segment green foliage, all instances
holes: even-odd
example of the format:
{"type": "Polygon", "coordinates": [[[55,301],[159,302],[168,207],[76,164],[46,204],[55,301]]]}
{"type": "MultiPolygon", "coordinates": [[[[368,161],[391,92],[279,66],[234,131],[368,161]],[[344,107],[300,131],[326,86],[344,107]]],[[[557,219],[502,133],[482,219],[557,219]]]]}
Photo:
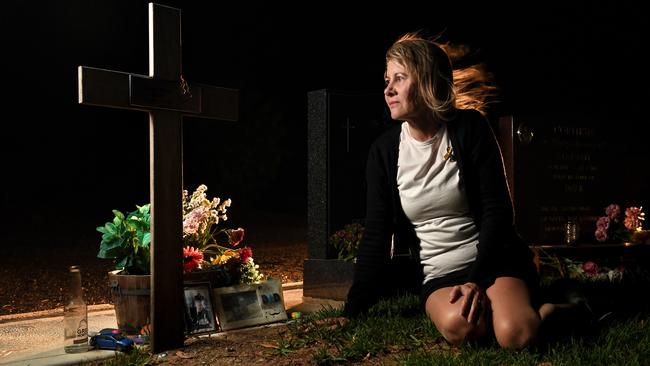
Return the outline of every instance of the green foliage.
{"type": "Polygon", "coordinates": [[[137,206],[136,210],[129,213],[125,216],[122,212],[113,209],[114,218],[103,226],[97,227],[97,231],[103,234],[98,254],[98,258],[113,259],[115,264],[115,269],[123,269],[125,274],[141,275],[150,273],[150,244],[151,240],[150,225],[150,203],[142,206],[137,206]]]}
{"type": "Polygon", "coordinates": [[[273,353],[280,356],[285,356],[289,355],[289,354],[294,351],[291,349],[291,342],[288,341],[284,339],[282,339],[278,342],[278,346],[271,352],[273,353]]]}
{"type": "Polygon", "coordinates": [[[148,347],[141,348],[136,346],[131,352],[127,353],[116,352],[116,357],[107,361],[107,362],[102,365],[106,366],[142,366],[149,365],[153,364],[152,355],[148,347]]]}
{"type": "Polygon", "coordinates": [[[313,356],[313,360],[315,364],[320,365],[333,365],[338,364],[345,363],[346,359],[341,357],[337,357],[332,354],[325,349],[318,349],[313,356]]]}
{"type": "Polygon", "coordinates": [[[363,237],[364,227],[357,223],[346,225],[340,230],[331,235],[329,239],[329,244],[338,252],[338,259],[348,261],[352,261],[356,258],[359,246],[363,237]]]}

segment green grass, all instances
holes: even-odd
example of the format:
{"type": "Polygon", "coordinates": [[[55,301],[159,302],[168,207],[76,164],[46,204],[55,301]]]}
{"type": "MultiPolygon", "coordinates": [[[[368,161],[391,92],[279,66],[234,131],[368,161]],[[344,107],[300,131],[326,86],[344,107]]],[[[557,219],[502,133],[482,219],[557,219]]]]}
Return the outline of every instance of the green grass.
{"type": "MultiPolygon", "coordinates": [[[[640,305],[619,307],[618,315],[610,318],[607,322],[581,336],[567,334],[562,337],[538,344],[521,351],[504,350],[491,338],[457,347],[449,346],[422,311],[417,296],[410,295],[382,301],[369,310],[367,315],[350,321],[347,325],[332,327],[322,321],[340,316],[341,310],[329,308],[288,324],[289,331],[281,335],[276,347],[270,354],[291,360],[298,350],[307,348],[313,362],[319,365],[347,364],[368,359],[374,364],[425,365],[537,365],[541,366],[580,365],[650,365],[650,306],[636,298],[632,291],[624,291],[615,296],[619,304],[638,304],[640,305]]],[[[138,365],[157,364],[146,348],[138,349],[128,354],[118,353],[115,359],[90,364],[105,365],[138,365]]],[[[604,304],[608,307],[617,304],[610,302],[604,304]]]]}
{"type": "Polygon", "coordinates": [[[106,366],[122,366],[126,365],[131,366],[142,366],[154,364],[153,359],[148,347],[136,347],[131,351],[127,353],[116,352],[116,357],[114,358],[86,363],[83,365],[93,366],[97,365],[106,366]]]}
{"type": "Polygon", "coordinates": [[[406,296],[380,302],[370,310],[367,316],[352,320],[348,325],[334,329],[318,323],[322,319],[340,316],[340,310],[329,309],[307,316],[301,321],[290,325],[290,330],[282,341],[283,353],[291,358],[291,350],[309,346],[315,349],[313,360],[316,364],[325,365],[352,362],[374,357],[390,360],[388,364],[421,365],[581,365],[650,365],[650,317],[646,311],[634,317],[614,319],[606,325],[583,337],[569,336],[533,346],[521,351],[504,350],[492,339],[466,344],[460,347],[450,347],[419,308],[419,302],[416,296],[406,296]]]}

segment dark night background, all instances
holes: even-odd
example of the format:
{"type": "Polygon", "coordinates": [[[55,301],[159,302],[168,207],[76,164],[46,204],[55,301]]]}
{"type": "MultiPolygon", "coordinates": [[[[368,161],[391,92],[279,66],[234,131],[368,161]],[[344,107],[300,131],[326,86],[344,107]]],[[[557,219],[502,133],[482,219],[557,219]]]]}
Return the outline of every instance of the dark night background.
{"type": "MultiPolygon", "coordinates": [[[[436,5],[428,9],[390,5],[361,9],[321,2],[283,7],[275,3],[159,1],[182,9],[183,68],[186,80],[241,90],[240,122],[233,123],[188,119],[184,122],[185,186],[191,190],[203,182],[209,187],[208,194],[233,199],[230,216],[234,226],[280,217],[306,224],[307,164],[307,92],[314,89],[382,90],[385,49],[401,34],[420,29],[431,35],[444,31],[442,40],[468,44],[473,51],[469,60],[484,61],[499,83],[501,103],[492,106],[491,115],[562,115],[620,127],[623,122],[642,126],[648,122],[641,112],[647,102],[647,59],[640,57],[646,46],[647,14],[632,4],[597,5],[583,0],[570,5],[554,5],[544,2],[522,5],[436,5]]],[[[70,0],[62,2],[12,2],[4,4],[1,15],[3,111],[0,153],[2,170],[0,201],[2,209],[1,236],[29,242],[55,236],[88,238],[90,245],[99,245],[99,235],[93,229],[112,217],[111,208],[127,212],[148,201],[148,126],[146,113],[77,105],[77,65],[82,65],[147,75],[147,1],[92,1],[70,0]]]]}

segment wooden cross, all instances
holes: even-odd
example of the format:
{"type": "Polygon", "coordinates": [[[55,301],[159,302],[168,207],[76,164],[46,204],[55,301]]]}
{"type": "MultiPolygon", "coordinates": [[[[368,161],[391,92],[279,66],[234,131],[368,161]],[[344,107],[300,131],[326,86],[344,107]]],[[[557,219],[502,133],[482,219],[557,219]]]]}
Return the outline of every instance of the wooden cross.
{"type": "Polygon", "coordinates": [[[182,115],[234,121],[238,120],[238,90],[188,84],[182,77],[181,54],[180,9],[149,3],[149,76],[78,66],[79,104],[147,111],[149,115],[150,143],[151,247],[151,340],[153,353],[184,346],[184,312],[182,276],[182,115]]]}

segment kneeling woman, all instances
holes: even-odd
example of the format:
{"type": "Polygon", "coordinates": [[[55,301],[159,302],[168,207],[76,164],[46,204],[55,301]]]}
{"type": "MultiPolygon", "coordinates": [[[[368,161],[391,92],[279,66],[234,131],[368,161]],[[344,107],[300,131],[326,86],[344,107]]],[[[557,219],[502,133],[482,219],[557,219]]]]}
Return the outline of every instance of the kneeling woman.
{"type": "Polygon", "coordinates": [[[487,120],[476,109],[462,109],[464,96],[457,89],[449,56],[438,44],[414,34],[407,34],[393,44],[386,54],[385,86],[384,94],[392,119],[402,122],[378,138],[370,149],[367,164],[367,208],[364,237],[358,254],[353,285],[349,292],[344,315],[354,316],[370,307],[382,293],[381,276],[390,258],[392,236],[397,241],[410,241],[410,252],[417,258],[423,278],[421,296],[424,309],[441,334],[453,345],[485,335],[491,328],[500,346],[519,350],[535,339],[542,320],[554,307],[549,304],[538,306],[536,299],[538,279],[530,250],[515,232],[512,206],[499,147],[487,120]]]}

